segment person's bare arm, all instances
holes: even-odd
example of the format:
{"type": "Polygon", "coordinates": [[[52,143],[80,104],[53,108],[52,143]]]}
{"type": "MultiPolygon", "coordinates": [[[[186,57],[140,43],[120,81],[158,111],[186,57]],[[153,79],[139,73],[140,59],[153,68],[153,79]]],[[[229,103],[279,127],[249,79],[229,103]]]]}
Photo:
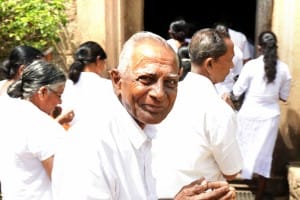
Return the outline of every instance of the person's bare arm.
{"type": "Polygon", "coordinates": [[[69,110],[69,111],[64,112],[57,116],[55,119],[57,121],[61,124],[69,123],[73,120],[74,116],[74,112],[73,110],[69,110]]]}
{"type": "Polygon", "coordinates": [[[73,110],[69,110],[63,111],[63,110],[60,106],[56,106],[54,110],[51,115],[52,115],[52,116],[56,121],[62,125],[66,123],[70,123],[73,120],[74,116],[74,112],[73,110]]]}
{"type": "Polygon", "coordinates": [[[228,181],[235,179],[240,172],[237,173],[232,175],[227,175],[223,174],[224,178],[228,181]]]}
{"type": "Polygon", "coordinates": [[[230,94],[228,93],[224,93],[221,97],[226,103],[234,109],[235,109],[235,107],[230,97],[230,94]]]}
{"type": "Polygon", "coordinates": [[[54,156],[52,156],[47,159],[42,161],[42,164],[46,172],[50,179],[51,179],[51,176],[53,164],[54,156]]]}

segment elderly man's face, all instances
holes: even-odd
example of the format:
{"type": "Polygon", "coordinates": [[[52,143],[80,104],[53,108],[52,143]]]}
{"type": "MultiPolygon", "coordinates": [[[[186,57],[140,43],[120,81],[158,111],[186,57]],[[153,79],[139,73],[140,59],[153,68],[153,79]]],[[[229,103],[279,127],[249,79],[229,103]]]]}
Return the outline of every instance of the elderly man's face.
{"type": "Polygon", "coordinates": [[[116,84],[115,89],[123,105],[142,128],[147,124],[155,124],[160,122],[165,118],[172,108],[177,94],[177,87],[179,78],[178,71],[179,71],[175,53],[170,49],[162,46],[156,42],[149,41],[138,45],[135,50],[130,68],[125,74],[121,75],[120,79],[116,84]]]}

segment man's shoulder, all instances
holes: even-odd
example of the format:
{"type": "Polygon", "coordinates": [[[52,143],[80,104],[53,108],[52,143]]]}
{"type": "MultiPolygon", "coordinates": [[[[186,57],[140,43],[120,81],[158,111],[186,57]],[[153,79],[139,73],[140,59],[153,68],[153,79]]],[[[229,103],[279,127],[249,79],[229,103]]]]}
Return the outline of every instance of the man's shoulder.
{"type": "Polygon", "coordinates": [[[194,87],[200,87],[205,86],[205,87],[209,86],[210,88],[210,85],[213,89],[213,85],[211,81],[206,77],[202,75],[191,72],[189,72],[186,76],[184,80],[181,82],[180,82],[179,86],[184,85],[191,84],[196,86],[194,87]]]}
{"type": "Polygon", "coordinates": [[[231,37],[237,37],[246,38],[246,35],[242,32],[232,29],[229,29],[230,38],[231,37]]]}

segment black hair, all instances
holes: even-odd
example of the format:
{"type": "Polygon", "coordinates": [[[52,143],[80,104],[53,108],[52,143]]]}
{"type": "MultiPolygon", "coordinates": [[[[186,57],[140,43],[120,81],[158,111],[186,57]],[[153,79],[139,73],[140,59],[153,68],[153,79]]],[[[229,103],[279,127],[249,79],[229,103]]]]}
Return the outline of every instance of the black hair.
{"type": "Polygon", "coordinates": [[[276,77],[277,69],[276,71],[277,59],[278,59],[277,50],[278,46],[277,45],[277,40],[276,36],[273,32],[269,31],[265,31],[261,33],[260,34],[258,38],[258,44],[260,45],[261,49],[261,51],[264,57],[263,56],[264,64],[265,76],[267,79],[267,83],[270,83],[274,81],[276,77]]]}
{"type": "Polygon", "coordinates": [[[229,31],[228,27],[224,24],[220,23],[214,25],[216,26],[214,27],[218,33],[222,35],[222,36],[226,38],[230,38],[229,31]]]}
{"type": "Polygon", "coordinates": [[[26,66],[28,65],[35,60],[40,59],[44,57],[43,53],[39,50],[33,47],[24,45],[19,45],[21,46],[16,46],[10,53],[8,59],[5,60],[2,64],[0,68],[0,72],[2,76],[6,79],[14,79],[21,65],[25,65],[26,66]]]}
{"type": "Polygon", "coordinates": [[[74,82],[72,83],[77,83],[79,79],[80,75],[80,74],[84,69],[85,65],[96,62],[98,55],[101,60],[103,60],[107,58],[107,57],[106,53],[102,47],[97,43],[92,41],[87,41],[79,46],[79,47],[75,53],[74,57],[74,61],[71,65],[69,71],[68,77],[74,82]]]}
{"type": "Polygon", "coordinates": [[[185,40],[188,36],[189,28],[187,22],[185,20],[181,19],[181,20],[174,21],[170,24],[169,31],[170,36],[175,39],[181,42],[185,42],[185,40]]]}
{"type": "Polygon", "coordinates": [[[180,61],[180,67],[182,68],[182,72],[183,72],[179,80],[182,81],[185,77],[187,74],[187,73],[191,71],[191,63],[189,53],[189,47],[187,46],[183,46],[179,47],[179,48],[177,53],[180,61]]]}

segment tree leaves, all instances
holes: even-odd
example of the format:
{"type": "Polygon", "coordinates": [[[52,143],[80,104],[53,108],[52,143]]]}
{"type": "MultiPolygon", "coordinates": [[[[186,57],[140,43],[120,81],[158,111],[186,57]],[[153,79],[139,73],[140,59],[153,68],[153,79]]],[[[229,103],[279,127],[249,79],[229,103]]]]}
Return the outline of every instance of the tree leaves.
{"type": "Polygon", "coordinates": [[[0,0],[0,47],[0,59],[7,56],[11,49],[18,45],[25,44],[33,46],[42,50],[54,45],[53,42],[59,41],[59,37],[60,27],[65,25],[67,21],[65,10],[65,4],[66,0],[0,0]]]}

